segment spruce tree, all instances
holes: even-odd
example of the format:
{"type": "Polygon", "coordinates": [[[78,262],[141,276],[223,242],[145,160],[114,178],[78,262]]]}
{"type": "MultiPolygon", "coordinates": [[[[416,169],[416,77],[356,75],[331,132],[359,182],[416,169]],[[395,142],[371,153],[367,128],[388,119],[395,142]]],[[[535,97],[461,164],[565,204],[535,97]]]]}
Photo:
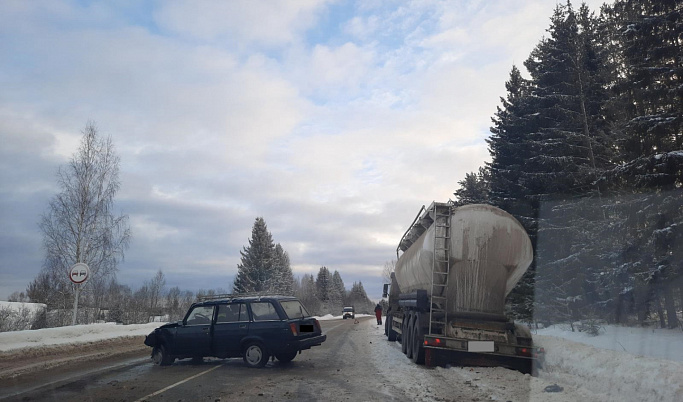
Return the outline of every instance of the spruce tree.
{"type": "Polygon", "coordinates": [[[488,203],[489,199],[488,195],[489,189],[490,176],[486,168],[480,167],[478,173],[473,172],[467,173],[464,179],[458,183],[460,187],[453,193],[456,197],[456,205],[462,205],[488,203]]]}
{"type": "Polygon", "coordinates": [[[653,310],[667,316],[668,326],[677,327],[675,292],[681,290],[683,279],[683,267],[674,256],[678,249],[672,245],[683,241],[683,194],[681,190],[683,183],[683,98],[681,78],[683,70],[680,39],[683,35],[683,3],[679,1],[640,1],[618,0],[611,6],[604,8],[604,25],[612,35],[613,46],[620,54],[618,75],[611,104],[612,111],[620,117],[615,127],[619,133],[619,165],[605,176],[604,182],[620,201],[614,208],[614,239],[618,236],[624,246],[609,261],[620,274],[611,276],[613,280],[610,287],[616,290],[610,295],[619,309],[632,309],[642,323],[653,310]],[[628,292],[616,292],[620,289],[632,289],[628,292]]]}
{"type": "Polygon", "coordinates": [[[273,291],[283,295],[293,295],[294,293],[293,289],[294,281],[293,275],[290,264],[290,260],[288,254],[279,243],[275,247],[275,257],[274,276],[272,282],[273,291]]]}
{"type": "Polygon", "coordinates": [[[329,300],[331,285],[331,278],[330,274],[329,269],[323,266],[319,270],[317,275],[316,284],[317,296],[320,301],[324,303],[329,300]]]}
{"type": "Polygon", "coordinates": [[[271,234],[267,229],[265,221],[262,217],[257,217],[253,226],[252,231],[251,239],[249,239],[249,246],[245,247],[240,251],[241,257],[241,261],[238,265],[238,272],[234,281],[233,290],[234,293],[264,292],[269,292],[273,290],[273,283],[272,279],[277,276],[275,271],[276,257],[275,248],[271,234]]]}

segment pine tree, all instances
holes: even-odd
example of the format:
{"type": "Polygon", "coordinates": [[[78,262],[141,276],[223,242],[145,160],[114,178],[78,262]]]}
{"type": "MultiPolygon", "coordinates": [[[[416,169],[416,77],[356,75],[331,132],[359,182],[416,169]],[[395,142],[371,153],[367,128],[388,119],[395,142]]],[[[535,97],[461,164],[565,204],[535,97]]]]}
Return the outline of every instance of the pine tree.
{"type": "Polygon", "coordinates": [[[326,303],[329,299],[330,295],[331,283],[331,279],[329,269],[323,266],[319,270],[316,281],[316,294],[318,298],[321,302],[326,303]]]}
{"type": "Polygon", "coordinates": [[[624,308],[634,311],[642,323],[655,310],[662,317],[666,314],[669,327],[677,327],[675,290],[680,292],[683,281],[683,267],[674,256],[678,251],[672,246],[683,239],[683,193],[681,189],[683,184],[683,108],[681,46],[680,39],[683,35],[683,3],[679,1],[641,1],[619,0],[604,9],[604,25],[612,35],[612,45],[619,55],[618,64],[619,72],[611,105],[611,110],[621,118],[616,125],[619,134],[620,165],[608,173],[603,180],[621,203],[614,206],[613,238],[619,238],[625,247],[612,255],[609,261],[619,274],[611,275],[610,287],[616,290],[610,295],[621,313],[623,303],[630,303],[624,308]],[[625,292],[618,289],[630,289],[625,292]]]}
{"type": "Polygon", "coordinates": [[[234,281],[233,292],[237,293],[260,292],[269,292],[273,290],[273,278],[277,277],[275,269],[276,259],[276,254],[271,233],[267,229],[265,221],[261,216],[256,219],[252,229],[252,234],[248,247],[244,247],[241,253],[241,262],[238,266],[238,272],[234,281]]]}
{"type": "Polygon", "coordinates": [[[332,276],[330,284],[329,296],[329,300],[330,312],[333,314],[341,314],[344,305],[346,293],[344,283],[339,273],[336,269],[332,276]]]}
{"type": "Polygon", "coordinates": [[[374,310],[374,306],[373,302],[369,299],[363,287],[362,282],[354,282],[348,296],[348,300],[347,304],[354,306],[356,313],[369,314],[374,310]]]}
{"type": "Polygon", "coordinates": [[[460,187],[454,193],[457,200],[455,205],[464,205],[473,204],[488,203],[489,199],[489,188],[490,176],[487,169],[480,167],[478,173],[473,172],[467,173],[464,179],[458,183],[460,187]]]}
{"type": "Polygon", "coordinates": [[[275,261],[273,283],[274,292],[284,295],[294,295],[293,287],[294,279],[290,264],[289,256],[279,243],[275,247],[275,261]]]}

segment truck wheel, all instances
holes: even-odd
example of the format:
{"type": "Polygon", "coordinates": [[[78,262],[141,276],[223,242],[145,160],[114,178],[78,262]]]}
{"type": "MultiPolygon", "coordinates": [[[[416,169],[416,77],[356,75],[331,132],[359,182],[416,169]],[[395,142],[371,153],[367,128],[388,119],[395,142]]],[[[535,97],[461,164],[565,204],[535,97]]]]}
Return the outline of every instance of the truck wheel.
{"type": "Polygon", "coordinates": [[[391,342],[395,342],[396,340],[397,334],[393,329],[393,321],[392,316],[387,316],[385,324],[386,324],[386,328],[385,332],[389,341],[391,342]]]}
{"type": "Polygon", "coordinates": [[[154,348],[152,353],[152,357],[154,364],[161,366],[165,366],[170,365],[174,362],[175,358],[171,357],[168,353],[166,348],[163,344],[154,348]]]}
{"type": "Polygon", "coordinates": [[[266,350],[263,345],[257,342],[253,342],[248,344],[244,350],[243,355],[243,359],[246,365],[251,368],[259,368],[264,367],[267,363],[270,356],[266,350]]]}
{"type": "Polygon", "coordinates": [[[406,329],[406,346],[407,352],[406,354],[409,359],[412,359],[414,351],[413,348],[413,342],[414,320],[414,315],[410,313],[410,317],[406,329]]]}
{"type": "Polygon", "coordinates": [[[407,338],[408,340],[407,331],[407,324],[409,317],[407,314],[404,314],[403,319],[402,325],[401,346],[402,353],[407,355],[407,338]]]}
{"type": "Polygon", "coordinates": [[[417,313],[414,318],[411,345],[412,343],[412,355],[411,360],[415,363],[420,365],[424,364],[425,356],[425,351],[423,343],[424,337],[424,331],[423,331],[421,315],[417,313]]]}

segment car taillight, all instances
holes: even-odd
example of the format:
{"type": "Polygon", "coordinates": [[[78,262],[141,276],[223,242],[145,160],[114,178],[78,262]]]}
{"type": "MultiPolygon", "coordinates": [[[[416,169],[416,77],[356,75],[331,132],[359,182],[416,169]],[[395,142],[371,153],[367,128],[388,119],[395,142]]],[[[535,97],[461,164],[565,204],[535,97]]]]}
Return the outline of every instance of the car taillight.
{"type": "Polygon", "coordinates": [[[296,323],[290,323],[290,329],[291,331],[294,336],[298,336],[298,333],[296,323]]]}
{"type": "Polygon", "coordinates": [[[319,321],[316,319],[314,319],[314,324],[320,333],[321,331],[322,333],[322,331],[319,321]]]}
{"type": "Polygon", "coordinates": [[[517,348],[517,354],[523,356],[531,357],[531,349],[527,348],[517,348]]]}

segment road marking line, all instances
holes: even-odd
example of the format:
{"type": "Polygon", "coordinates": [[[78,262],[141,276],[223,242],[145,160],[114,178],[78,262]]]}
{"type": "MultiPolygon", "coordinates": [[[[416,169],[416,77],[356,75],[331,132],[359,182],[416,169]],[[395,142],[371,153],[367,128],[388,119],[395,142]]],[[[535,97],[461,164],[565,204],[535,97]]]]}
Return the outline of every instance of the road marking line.
{"type": "Polygon", "coordinates": [[[192,376],[176,383],[166,387],[160,390],[139,399],[134,402],[141,402],[147,400],[147,399],[160,394],[170,389],[189,381],[203,375],[215,370],[223,366],[223,364],[219,365],[205,371],[192,376]]]}

